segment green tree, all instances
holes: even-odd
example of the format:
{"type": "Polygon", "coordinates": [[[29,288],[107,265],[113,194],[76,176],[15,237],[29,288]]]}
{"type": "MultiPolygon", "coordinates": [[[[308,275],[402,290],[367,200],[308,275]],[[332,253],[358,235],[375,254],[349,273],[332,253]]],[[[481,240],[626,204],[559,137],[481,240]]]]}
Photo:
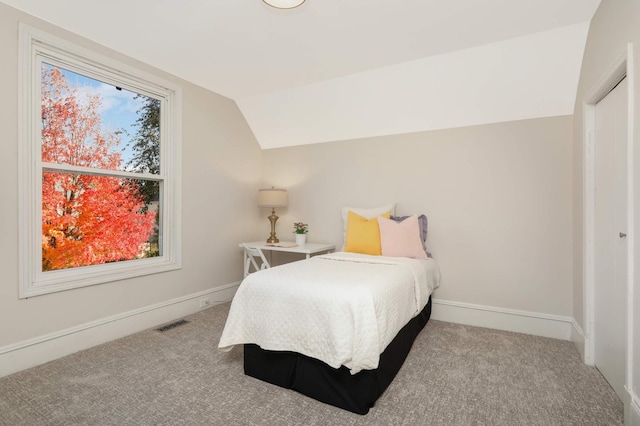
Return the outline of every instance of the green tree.
{"type": "MultiPolygon", "coordinates": [[[[141,95],[137,95],[136,99],[143,98],[143,106],[137,111],[138,117],[136,124],[137,129],[131,147],[133,153],[131,158],[127,163],[127,167],[132,170],[137,172],[155,174],[159,174],[160,170],[160,100],[141,95]]],[[[140,194],[144,197],[147,205],[151,202],[158,200],[159,190],[159,182],[149,180],[141,183],[139,190],[140,194]]]]}
{"type": "MultiPolygon", "coordinates": [[[[135,125],[137,129],[131,146],[132,156],[127,163],[127,168],[137,172],[155,174],[160,174],[160,111],[161,105],[159,100],[138,94],[135,99],[142,99],[143,103],[141,108],[137,110],[138,117],[135,125]]],[[[144,212],[151,203],[159,201],[160,190],[158,181],[144,180],[139,182],[139,192],[145,201],[144,212]]],[[[151,257],[160,255],[159,236],[160,210],[157,210],[155,217],[154,231],[149,240],[151,244],[151,250],[147,256],[151,257]]]]}

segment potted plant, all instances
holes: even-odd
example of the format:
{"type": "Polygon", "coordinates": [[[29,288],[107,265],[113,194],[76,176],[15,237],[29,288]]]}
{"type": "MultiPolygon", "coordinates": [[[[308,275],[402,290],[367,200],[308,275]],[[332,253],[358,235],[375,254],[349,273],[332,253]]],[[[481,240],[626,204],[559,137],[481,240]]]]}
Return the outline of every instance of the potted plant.
{"type": "Polygon", "coordinates": [[[306,242],[306,235],[308,232],[308,224],[306,224],[302,222],[295,222],[294,225],[294,233],[296,238],[295,239],[297,245],[304,245],[306,242]]]}

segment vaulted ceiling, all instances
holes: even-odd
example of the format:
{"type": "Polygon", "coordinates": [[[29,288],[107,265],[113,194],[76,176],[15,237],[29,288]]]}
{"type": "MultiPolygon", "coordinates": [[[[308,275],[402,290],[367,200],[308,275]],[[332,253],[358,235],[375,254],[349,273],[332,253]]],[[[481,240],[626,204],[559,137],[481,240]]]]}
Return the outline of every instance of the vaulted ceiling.
{"type": "Polygon", "coordinates": [[[259,0],[114,0],[101,2],[82,0],[0,0],[7,4],[235,100],[262,147],[270,148],[454,127],[572,113],[589,22],[601,0],[308,0],[298,8],[287,10],[273,9],[259,0]]]}

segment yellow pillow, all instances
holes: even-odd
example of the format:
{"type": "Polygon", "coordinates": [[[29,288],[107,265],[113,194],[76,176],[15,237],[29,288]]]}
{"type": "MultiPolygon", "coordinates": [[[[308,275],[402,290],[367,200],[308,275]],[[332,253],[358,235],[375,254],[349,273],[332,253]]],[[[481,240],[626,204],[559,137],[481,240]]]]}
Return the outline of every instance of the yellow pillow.
{"type": "MultiPolygon", "coordinates": [[[[382,255],[379,227],[377,217],[369,220],[349,210],[347,224],[346,241],[344,251],[358,253],[373,255],[382,255]]],[[[390,218],[390,211],[380,216],[390,218]]]]}

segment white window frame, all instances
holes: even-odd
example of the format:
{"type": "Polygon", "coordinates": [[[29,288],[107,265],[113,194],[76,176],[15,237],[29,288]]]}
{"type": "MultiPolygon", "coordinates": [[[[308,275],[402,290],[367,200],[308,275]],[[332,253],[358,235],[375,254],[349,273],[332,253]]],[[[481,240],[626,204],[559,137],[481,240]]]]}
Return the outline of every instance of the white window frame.
{"type": "MultiPolygon", "coordinates": [[[[19,297],[24,298],[124,279],[173,270],[181,268],[181,145],[182,95],[180,87],[168,81],[21,23],[19,29],[19,224],[20,283],[19,297]],[[115,177],[125,175],[141,179],[160,180],[160,204],[161,212],[160,235],[162,247],[162,256],[43,272],[42,267],[42,172],[52,165],[43,166],[41,155],[41,64],[44,60],[48,63],[161,101],[160,171],[158,175],[143,173],[114,172],[115,177]]],[[[55,166],[56,171],[91,173],[92,169],[67,165],[55,166]]]]}

